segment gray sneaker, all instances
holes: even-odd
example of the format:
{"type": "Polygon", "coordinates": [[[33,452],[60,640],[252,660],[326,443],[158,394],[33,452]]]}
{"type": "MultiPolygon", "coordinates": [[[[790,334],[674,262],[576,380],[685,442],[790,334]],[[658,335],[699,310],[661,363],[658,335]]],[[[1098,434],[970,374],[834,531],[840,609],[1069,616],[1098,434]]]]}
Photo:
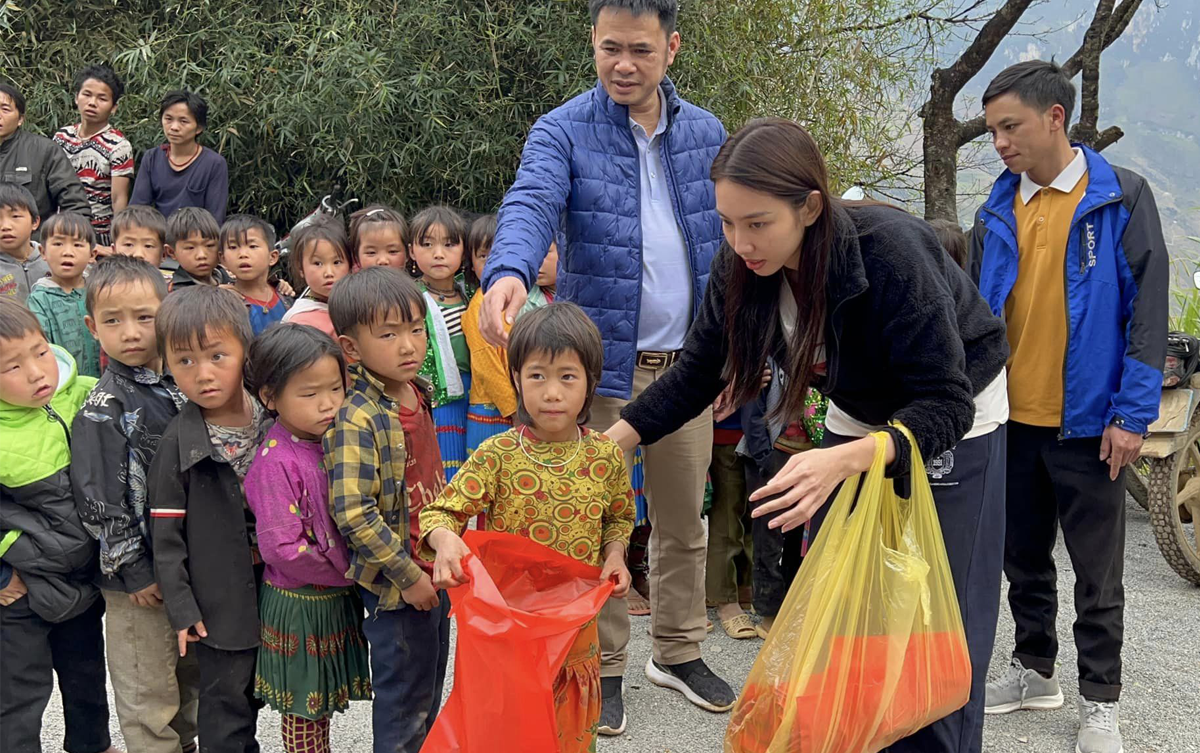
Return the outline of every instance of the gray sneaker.
{"type": "Polygon", "coordinates": [[[1123,744],[1119,729],[1119,702],[1093,702],[1081,697],[1079,702],[1080,728],[1077,742],[1076,753],[1124,753],[1123,744]]]}
{"type": "Polygon", "coordinates": [[[1013,658],[1011,664],[1000,678],[987,684],[985,696],[985,713],[990,715],[995,714],[1004,714],[1023,709],[1058,709],[1063,705],[1064,699],[1057,676],[1046,678],[1034,670],[1026,669],[1018,659],[1013,658]]]}

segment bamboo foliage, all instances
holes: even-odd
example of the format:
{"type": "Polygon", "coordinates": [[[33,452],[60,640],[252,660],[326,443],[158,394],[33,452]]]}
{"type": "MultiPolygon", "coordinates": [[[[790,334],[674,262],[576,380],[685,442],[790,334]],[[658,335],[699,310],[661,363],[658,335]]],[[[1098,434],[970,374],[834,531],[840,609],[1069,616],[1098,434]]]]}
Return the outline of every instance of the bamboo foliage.
{"type": "MultiPolygon", "coordinates": [[[[255,3],[215,0],[0,0],[0,76],[13,80],[28,98],[27,127],[47,134],[76,118],[70,87],[73,73],[88,62],[109,61],[126,81],[127,91],[113,119],[139,152],[161,141],[157,103],[164,91],[187,86],[210,101],[209,128],[202,141],[227,157],[231,178],[231,209],[259,214],[281,226],[300,218],[335,181],[360,198],[390,202],[405,211],[436,200],[479,212],[494,209],[513,177],[528,128],[538,116],[594,84],[586,3],[582,0],[265,0],[255,3]]],[[[865,0],[857,4],[825,0],[685,0],[679,13],[683,47],[671,73],[685,97],[717,114],[731,131],[755,115],[781,115],[805,121],[823,146],[839,184],[884,177],[895,138],[890,104],[913,82],[914,62],[903,58],[898,29],[864,34],[855,24],[916,0],[865,0]]]]}

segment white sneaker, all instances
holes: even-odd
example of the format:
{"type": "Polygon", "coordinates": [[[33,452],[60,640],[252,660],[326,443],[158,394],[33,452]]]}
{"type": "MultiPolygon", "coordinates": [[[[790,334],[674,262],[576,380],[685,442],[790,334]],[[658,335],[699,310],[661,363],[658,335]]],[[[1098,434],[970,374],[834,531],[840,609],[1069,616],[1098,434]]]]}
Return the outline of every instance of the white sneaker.
{"type": "Polygon", "coordinates": [[[1057,709],[1063,705],[1064,699],[1059,682],[1056,675],[1046,678],[1036,671],[1025,668],[1019,659],[1013,658],[1012,662],[1003,675],[996,681],[987,683],[985,695],[985,715],[1004,714],[1024,709],[1038,709],[1042,710],[1057,709]]]}
{"type": "Polygon", "coordinates": [[[1081,697],[1079,701],[1080,729],[1077,742],[1076,753],[1124,753],[1123,744],[1119,729],[1119,702],[1093,702],[1081,697]]]}

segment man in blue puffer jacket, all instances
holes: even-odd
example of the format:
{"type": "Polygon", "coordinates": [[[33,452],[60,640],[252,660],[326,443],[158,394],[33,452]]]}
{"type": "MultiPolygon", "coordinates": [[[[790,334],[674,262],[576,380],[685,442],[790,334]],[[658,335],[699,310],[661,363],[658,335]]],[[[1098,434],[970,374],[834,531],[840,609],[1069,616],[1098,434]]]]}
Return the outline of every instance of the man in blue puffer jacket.
{"type": "Polygon", "coordinates": [[[1011,66],[992,81],[982,99],[994,146],[1007,166],[977,216],[973,237],[973,269],[982,293],[996,315],[1005,317],[1009,342],[1008,379],[1010,414],[1007,448],[1007,509],[1004,571],[1010,583],[1009,601],[1016,625],[1015,646],[1010,668],[986,689],[985,712],[994,715],[1024,709],[1056,709],[1065,702],[1055,669],[1057,598],[1053,551],[1060,524],[1076,577],[1074,637],[1078,654],[1080,728],[1077,753],[1122,753],[1119,714],[1124,596],[1123,587],[1125,467],[1138,456],[1144,434],[1158,413],[1167,340],[1169,261],[1152,192],[1144,177],[1112,165],[1092,149],[1070,144],[1066,133],[1075,98],[1074,86],[1054,62],[1031,61],[1011,66]]]}
{"type": "MultiPolygon", "coordinates": [[[[714,115],[681,99],[665,72],[679,48],[675,0],[590,0],[598,84],[539,119],[530,131],[517,175],[499,211],[497,232],[483,277],[486,296],[480,325],[487,338],[503,346],[507,328],[520,308],[558,229],[566,235],[560,250],[558,297],[580,305],[599,327],[605,344],[603,373],[591,411],[590,427],[604,431],[619,419],[619,411],[671,366],[703,297],[711,262],[722,236],[710,174],[711,164],[727,135],[714,115]]],[[[644,452],[645,488],[652,527],[650,593],[654,653],[645,670],[651,682],[680,691],[692,702],[713,712],[731,709],[736,694],[701,660],[700,645],[706,634],[704,579],[706,540],[700,514],[712,443],[712,416],[708,411],[644,452]]],[[[624,598],[610,600],[599,617],[603,693],[600,733],[618,735],[626,728],[621,692],[630,626],[624,598]]]]}

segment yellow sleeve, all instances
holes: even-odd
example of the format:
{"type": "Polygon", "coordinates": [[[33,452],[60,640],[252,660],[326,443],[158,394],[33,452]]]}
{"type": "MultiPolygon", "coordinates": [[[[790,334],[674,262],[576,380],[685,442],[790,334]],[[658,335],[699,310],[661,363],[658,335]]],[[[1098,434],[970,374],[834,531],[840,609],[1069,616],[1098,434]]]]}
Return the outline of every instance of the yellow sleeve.
{"type": "Polygon", "coordinates": [[[602,530],[601,547],[616,540],[628,547],[635,523],[635,498],[630,482],[624,454],[616,443],[606,439],[605,443],[610,451],[608,455],[611,471],[606,480],[606,502],[602,522],[602,530]]]}
{"type": "Polygon", "coordinates": [[[482,308],[483,294],[481,289],[474,296],[461,320],[464,334],[471,354],[472,393],[483,395],[485,401],[493,403],[505,417],[513,416],[517,407],[517,398],[509,376],[506,350],[492,345],[483,338],[478,324],[482,308]]]}
{"type": "Polygon", "coordinates": [[[419,520],[421,535],[417,543],[418,556],[432,562],[437,554],[426,541],[429,532],[442,527],[448,528],[461,536],[470,520],[489,509],[495,494],[496,472],[499,468],[500,459],[492,440],[487,440],[466,461],[436,499],[421,510],[419,520]]]}

